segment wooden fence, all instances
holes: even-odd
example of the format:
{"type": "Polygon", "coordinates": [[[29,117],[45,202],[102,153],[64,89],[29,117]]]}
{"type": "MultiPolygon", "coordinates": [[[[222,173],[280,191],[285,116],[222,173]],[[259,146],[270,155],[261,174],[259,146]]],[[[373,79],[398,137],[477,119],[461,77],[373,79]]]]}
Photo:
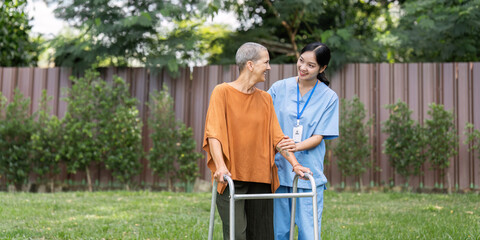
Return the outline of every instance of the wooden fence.
{"type": "MultiPolygon", "coordinates": [[[[389,113],[383,106],[402,100],[406,102],[413,111],[413,118],[422,123],[427,116],[428,105],[433,102],[444,104],[448,110],[453,111],[455,118],[455,124],[460,140],[458,154],[451,158],[449,173],[453,186],[460,189],[479,188],[480,182],[480,162],[475,154],[467,150],[468,146],[464,144],[464,128],[467,122],[473,123],[478,130],[480,126],[480,63],[427,63],[393,64],[380,63],[378,64],[349,64],[331,77],[331,88],[342,98],[350,99],[356,94],[365,105],[369,116],[374,117],[374,124],[370,132],[372,148],[371,160],[374,164],[362,177],[363,182],[369,185],[403,184],[404,180],[394,172],[388,161],[387,156],[382,153],[382,144],[387,136],[381,132],[381,123],[388,119],[389,113]]],[[[143,68],[112,68],[100,69],[101,76],[110,82],[115,74],[130,82],[130,91],[138,100],[138,107],[144,122],[143,137],[144,150],[148,150],[152,146],[148,136],[148,126],[146,120],[148,114],[145,103],[149,101],[149,96],[152,91],[161,89],[162,83],[167,85],[175,102],[176,117],[193,128],[198,150],[202,152],[201,148],[205,119],[210,93],[217,84],[234,80],[238,74],[236,66],[208,66],[189,69],[181,69],[179,77],[173,78],[164,72],[152,73],[143,68]]],[[[69,78],[71,71],[66,68],[0,68],[0,90],[8,99],[12,100],[14,88],[19,88],[24,95],[32,99],[30,112],[37,111],[42,89],[46,89],[48,94],[53,97],[51,113],[63,118],[67,108],[62,89],[72,86],[69,78]]],[[[258,88],[267,90],[275,81],[296,74],[295,64],[273,65],[265,83],[257,84],[258,88]]],[[[436,184],[442,184],[439,173],[431,171],[427,162],[422,168],[423,175],[410,180],[411,186],[417,186],[421,183],[426,187],[432,187],[436,184]]],[[[331,184],[337,185],[343,182],[351,185],[355,180],[341,176],[333,156],[327,152],[330,164],[326,166],[325,173],[331,184]]],[[[91,166],[92,178],[102,183],[112,182],[112,177],[102,164],[91,166]]],[[[147,183],[151,183],[160,181],[149,169],[147,161],[142,158],[143,169],[135,181],[147,183]]],[[[82,173],[71,175],[64,170],[59,179],[79,181],[85,177],[82,173]]],[[[204,160],[199,160],[200,176],[206,180],[211,176],[204,160]]]]}

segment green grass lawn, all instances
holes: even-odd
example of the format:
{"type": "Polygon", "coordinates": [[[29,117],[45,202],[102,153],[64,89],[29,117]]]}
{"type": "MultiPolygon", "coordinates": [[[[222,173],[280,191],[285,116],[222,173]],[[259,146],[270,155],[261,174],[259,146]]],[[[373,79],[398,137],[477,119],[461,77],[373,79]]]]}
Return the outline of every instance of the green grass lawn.
{"type": "MultiPolygon", "coordinates": [[[[0,239],[180,239],[207,239],[210,202],[211,193],[205,193],[131,192],[118,191],[120,192],[69,192],[50,194],[20,193],[0,193],[0,239]]],[[[325,205],[322,224],[322,239],[480,239],[480,196],[476,194],[455,194],[451,195],[395,193],[341,193],[325,191],[325,205]]],[[[214,239],[221,239],[221,224],[217,213],[214,239]]]]}

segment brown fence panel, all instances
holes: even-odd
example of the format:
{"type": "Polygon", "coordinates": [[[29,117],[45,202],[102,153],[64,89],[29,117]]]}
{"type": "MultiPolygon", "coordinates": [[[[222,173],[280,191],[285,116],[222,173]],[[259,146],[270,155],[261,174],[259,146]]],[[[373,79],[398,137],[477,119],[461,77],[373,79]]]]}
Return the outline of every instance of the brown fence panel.
{"type": "MultiPolygon", "coordinates": [[[[341,99],[350,99],[356,94],[365,105],[369,117],[374,119],[370,134],[372,168],[361,177],[364,184],[385,185],[392,183],[396,185],[405,184],[405,179],[398,175],[390,165],[387,156],[382,152],[383,148],[382,144],[387,137],[382,131],[382,123],[388,119],[389,113],[384,106],[395,103],[399,100],[405,101],[413,111],[412,118],[421,123],[428,117],[429,104],[433,102],[444,104],[446,108],[454,113],[455,125],[459,135],[458,154],[452,157],[448,175],[451,185],[463,189],[480,187],[480,165],[477,154],[468,151],[468,146],[462,143],[465,139],[464,129],[467,122],[472,122],[479,130],[480,122],[480,63],[425,63],[393,64],[380,63],[376,64],[348,64],[341,70],[330,76],[331,87],[341,99]]],[[[125,79],[130,85],[130,93],[138,99],[138,108],[144,124],[142,131],[144,150],[147,151],[153,145],[149,137],[147,104],[151,92],[161,90],[163,84],[167,85],[175,102],[176,118],[184,122],[193,129],[198,151],[202,151],[204,125],[211,92],[218,83],[234,81],[239,74],[236,66],[215,66],[194,67],[192,72],[188,69],[181,69],[178,77],[171,77],[165,71],[153,72],[143,68],[108,68],[100,69],[101,77],[111,83],[115,75],[125,79]]],[[[0,68],[0,90],[11,102],[15,88],[32,100],[30,109],[31,113],[38,111],[41,93],[44,88],[52,99],[49,103],[51,113],[63,118],[67,110],[65,90],[73,85],[69,78],[72,70],[65,68],[0,68]]],[[[265,82],[257,85],[259,89],[267,90],[275,81],[296,75],[296,64],[286,64],[284,65],[272,65],[265,82]]],[[[422,168],[423,175],[411,178],[409,183],[413,186],[433,187],[437,184],[447,185],[449,181],[441,181],[440,173],[430,170],[430,166],[427,162],[422,168]]],[[[351,186],[358,180],[341,175],[332,152],[328,150],[327,157],[330,163],[325,166],[325,173],[331,184],[336,186],[343,182],[351,186]]],[[[141,159],[143,166],[141,173],[135,180],[140,183],[152,184],[162,180],[149,169],[147,159],[141,159]]],[[[114,180],[103,164],[93,164],[91,168],[93,181],[98,181],[105,184],[114,180]]],[[[65,170],[60,174],[60,180],[82,181],[85,173],[67,174],[65,170]]],[[[210,179],[210,172],[206,165],[206,160],[202,159],[198,162],[200,169],[200,176],[204,179],[210,179]]],[[[342,141],[340,136],[336,141],[342,141]]]]}

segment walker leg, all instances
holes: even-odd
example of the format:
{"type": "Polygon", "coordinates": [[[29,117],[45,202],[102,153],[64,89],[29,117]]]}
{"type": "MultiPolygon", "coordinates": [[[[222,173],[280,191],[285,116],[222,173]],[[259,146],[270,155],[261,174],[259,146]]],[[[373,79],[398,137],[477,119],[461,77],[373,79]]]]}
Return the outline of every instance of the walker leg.
{"type": "Polygon", "coordinates": [[[316,186],[313,185],[312,188],[313,197],[312,198],[313,209],[314,227],[314,240],[318,240],[319,238],[318,220],[318,216],[317,195],[316,186]]]}
{"type": "Polygon", "coordinates": [[[216,180],[215,180],[212,187],[212,199],[210,213],[209,229],[208,236],[208,240],[213,240],[214,224],[215,210],[216,206],[217,188],[217,184],[216,180]]]}
{"type": "MultiPolygon", "coordinates": [[[[294,239],[294,229],[295,223],[296,205],[296,197],[292,198],[292,203],[290,228],[290,232],[289,239],[292,240],[294,239]]],[[[293,186],[293,194],[297,193],[298,175],[296,175],[294,179],[293,186]]]]}
{"type": "Polygon", "coordinates": [[[229,209],[229,217],[230,227],[229,225],[230,231],[230,240],[235,240],[235,199],[234,194],[235,196],[235,191],[234,184],[232,179],[228,177],[224,178],[228,181],[228,185],[230,193],[229,209]]]}

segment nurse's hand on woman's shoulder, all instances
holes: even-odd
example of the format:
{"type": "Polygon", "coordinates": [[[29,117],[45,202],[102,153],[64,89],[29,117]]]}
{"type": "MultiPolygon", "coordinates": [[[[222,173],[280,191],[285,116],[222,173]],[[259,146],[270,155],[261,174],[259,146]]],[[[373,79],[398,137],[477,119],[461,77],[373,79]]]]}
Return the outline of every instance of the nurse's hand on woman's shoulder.
{"type": "Polygon", "coordinates": [[[295,144],[294,140],[289,137],[285,135],[283,139],[277,144],[277,147],[282,148],[280,149],[286,150],[290,152],[296,152],[297,150],[296,144],[295,144]]]}

